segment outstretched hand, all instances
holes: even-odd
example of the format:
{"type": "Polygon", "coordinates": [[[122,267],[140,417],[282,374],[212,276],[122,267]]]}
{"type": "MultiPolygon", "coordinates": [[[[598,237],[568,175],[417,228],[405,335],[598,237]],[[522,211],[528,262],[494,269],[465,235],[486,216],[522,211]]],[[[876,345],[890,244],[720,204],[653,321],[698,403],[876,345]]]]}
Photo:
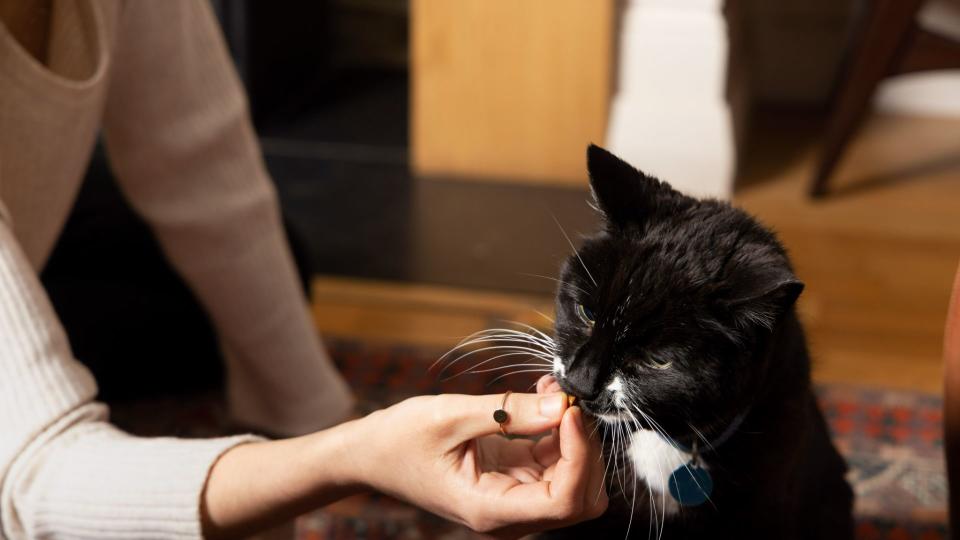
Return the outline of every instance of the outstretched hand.
{"type": "Polygon", "coordinates": [[[503,394],[482,396],[448,395],[415,397],[371,415],[355,423],[366,435],[367,445],[348,456],[360,474],[360,481],[373,488],[393,495],[476,530],[505,538],[513,538],[598,517],[606,510],[607,502],[599,443],[589,437],[581,410],[577,407],[568,407],[566,395],[558,392],[547,394],[510,394],[505,407],[511,417],[505,427],[510,435],[533,435],[551,432],[539,440],[503,438],[491,413],[502,406],[503,394]]]}

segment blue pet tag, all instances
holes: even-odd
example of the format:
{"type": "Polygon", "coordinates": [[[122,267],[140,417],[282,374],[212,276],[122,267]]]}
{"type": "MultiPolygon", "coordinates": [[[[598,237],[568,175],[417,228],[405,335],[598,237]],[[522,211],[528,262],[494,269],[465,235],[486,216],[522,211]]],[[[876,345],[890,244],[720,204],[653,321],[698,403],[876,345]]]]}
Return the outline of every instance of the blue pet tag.
{"type": "Polygon", "coordinates": [[[669,490],[672,497],[681,505],[691,507],[700,505],[708,500],[713,490],[713,479],[707,470],[691,462],[689,465],[678,467],[671,475],[669,479],[669,490]]]}

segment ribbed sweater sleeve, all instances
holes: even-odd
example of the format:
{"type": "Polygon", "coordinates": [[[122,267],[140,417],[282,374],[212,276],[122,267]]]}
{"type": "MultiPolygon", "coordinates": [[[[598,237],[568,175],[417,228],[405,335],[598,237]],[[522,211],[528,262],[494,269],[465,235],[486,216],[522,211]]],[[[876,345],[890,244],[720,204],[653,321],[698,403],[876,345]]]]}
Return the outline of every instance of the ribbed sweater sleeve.
{"type": "Polygon", "coordinates": [[[151,226],[169,260],[188,283],[214,321],[228,359],[228,394],[235,417],[257,427],[288,435],[304,433],[341,421],[353,409],[353,396],[327,356],[312,325],[281,224],[277,195],[266,172],[253,131],[244,95],[209,4],[194,0],[130,0],[120,15],[104,121],[105,137],[112,166],[129,201],[151,226]]]}
{"type": "Polygon", "coordinates": [[[107,407],[94,401],[96,385],[88,370],[73,358],[68,342],[38,281],[6,223],[0,219],[0,538],[196,538],[200,536],[200,498],[210,467],[222,452],[252,437],[193,440],[135,438],[109,425],[107,407]]]}

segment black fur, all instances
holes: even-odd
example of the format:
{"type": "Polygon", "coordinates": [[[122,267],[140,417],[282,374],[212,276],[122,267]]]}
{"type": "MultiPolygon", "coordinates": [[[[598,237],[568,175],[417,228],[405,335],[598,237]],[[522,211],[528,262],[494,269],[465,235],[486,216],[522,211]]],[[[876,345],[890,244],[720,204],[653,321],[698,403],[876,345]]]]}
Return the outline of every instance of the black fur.
{"type": "MultiPolygon", "coordinates": [[[[588,149],[588,167],[597,204],[607,220],[604,231],[589,239],[563,266],[557,298],[556,341],[566,375],[557,379],[565,390],[577,396],[586,413],[613,414],[617,409],[606,387],[616,373],[623,380],[629,395],[678,443],[690,446],[696,437],[689,426],[695,426],[709,439],[717,437],[743,413],[747,417],[728,441],[703,456],[716,483],[710,504],[684,508],[666,522],[662,538],[852,539],[852,493],[844,478],[846,465],[832,444],[811,390],[810,363],[803,332],[793,305],[803,288],[776,237],[745,213],[721,201],[693,199],[644,174],[596,145],[588,149]],[[581,303],[596,321],[591,325],[584,322],[576,306],[581,303]]],[[[624,497],[612,493],[609,514],[598,520],[553,533],[558,538],[622,538],[627,530],[631,492],[624,497]]],[[[637,489],[631,539],[649,536],[647,490],[637,489]]]]}

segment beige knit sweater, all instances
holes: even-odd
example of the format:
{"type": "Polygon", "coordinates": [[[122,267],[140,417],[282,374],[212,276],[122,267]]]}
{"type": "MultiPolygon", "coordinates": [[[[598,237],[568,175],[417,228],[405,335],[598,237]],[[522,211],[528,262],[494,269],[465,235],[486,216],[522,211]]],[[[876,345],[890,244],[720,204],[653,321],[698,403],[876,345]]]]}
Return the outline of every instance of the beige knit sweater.
{"type": "Polygon", "coordinates": [[[89,372],[72,357],[70,347],[37,277],[54,244],[72,204],[97,135],[102,130],[114,171],[128,200],[150,224],[171,262],[193,288],[215,323],[229,360],[228,390],[234,414],[247,423],[290,433],[309,431],[341,419],[352,407],[349,391],[329,363],[310,324],[281,229],[275,195],[258,152],[244,98],[209,6],[199,0],[54,0],[46,63],[37,62],[0,23],[0,538],[77,537],[100,538],[158,537],[196,537],[200,535],[199,500],[210,466],[223,451],[248,438],[194,440],[133,438],[108,424],[108,408],[94,401],[97,387],[89,372]]]}

